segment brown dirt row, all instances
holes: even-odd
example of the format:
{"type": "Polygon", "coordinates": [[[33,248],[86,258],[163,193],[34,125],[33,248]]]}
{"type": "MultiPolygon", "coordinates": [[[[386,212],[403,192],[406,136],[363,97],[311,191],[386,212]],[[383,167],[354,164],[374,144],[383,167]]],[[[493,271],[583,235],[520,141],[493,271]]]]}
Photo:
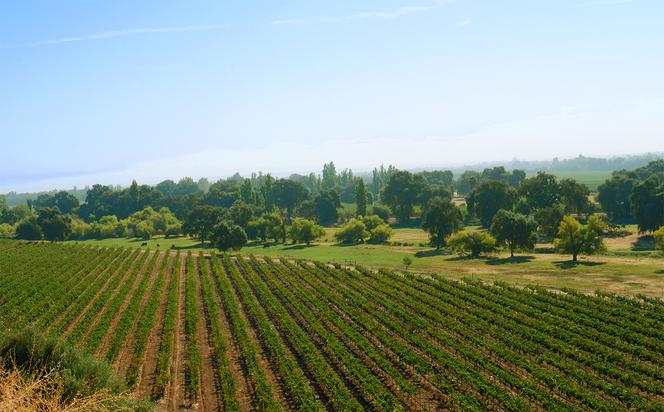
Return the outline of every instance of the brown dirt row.
{"type": "MultiPolygon", "coordinates": [[[[114,316],[102,341],[102,345],[107,347],[110,343],[111,336],[117,325],[122,314],[128,305],[140,282],[145,273],[154,252],[150,251],[146,253],[150,253],[136,275],[133,282],[124,299],[114,316]]],[[[106,304],[97,314],[88,327],[80,342],[84,342],[87,337],[95,328],[100,320],[108,312],[108,306],[106,304]]],[[[113,301],[120,292],[123,286],[131,276],[132,271],[130,268],[110,295],[107,302],[113,301]]]]}
{"type": "MultiPolygon", "coordinates": [[[[352,373],[345,363],[339,358],[335,352],[328,347],[322,337],[317,333],[310,330],[309,322],[303,317],[301,313],[297,310],[278,292],[272,292],[275,298],[286,311],[291,319],[306,333],[325,361],[338,376],[360,404],[366,409],[371,409],[374,397],[364,389],[361,383],[352,373]]],[[[257,266],[252,265],[252,269],[269,290],[271,288],[266,280],[266,274],[261,271],[257,266]]],[[[270,276],[274,276],[273,272],[270,276]]]]}
{"type": "MultiPolygon", "coordinates": [[[[331,302],[330,307],[337,315],[371,342],[376,348],[384,353],[390,360],[395,368],[401,371],[416,383],[422,390],[416,396],[419,403],[428,405],[428,409],[435,409],[451,403],[451,399],[437,388],[428,378],[418,373],[413,366],[403,361],[399,355],[384,345],[382,341],[362,326],[356,323],[347,313],[331,302]]],[[[315,295],[317,294],[315,286],[306,281],[300,283],[315,295]]],[[[326,299],[321,296],[320,299],[326,299]]]]}
{"type": "Polygon", "coordinates": [[[201,270],[198,259],[194,258],[196,274],[195,278],[196,292],[196,305],[198,309],[198,320],[196,328],[197,340],[201,356],[200,385],[197,397],[198,403],[198,410],[215,412],[220,410],[220,401],[217,389],[220,386],[218,382],[217,368],[217,364],[213,356],[214,350],[211,346],[206,314],[204,309],[200,278],[201,274],[201,270]]]}
{"type": "Polygon", "coordinates": [[[159,306],[156,312],[156,317],[154,326],[150,333],[147,341],[143,364],[142,364],[136,389],[137,396],[145,398],[154,397],[153,390],[156,383],[156,371],[162,333],[164,328],[163,321],[167,307],[168,295],[170,288],[177,285],[171,285],[171,275],[175,261],[174,255],[168,253],[167,256],[169,260],[165,275],[165,279],[161,293],[159,306]]]}
{"type": "MultiPolygon", "coordinates": [[[[221,334],[227,338],[227,353],[229,360],[229,364],[235,383],[236,395],[241,411],[248,411],[252,410],[252,396],[249,384],[247,382],[247,375],[242,366],[244,362],[235,338],[232,334],[224,303],[220,297],[218,292],[214,294],[221,309],[217,318],[209,320],[218,322],[220,328],[221,334]]],[[[206,263],[210,265],[209,259],[206,259],[206,263]]],[[[210,266],[210,273],[214,273],[210,266]]],[[[260,365],[265,369],[264,363],[260,365]]],[[[216,282],[212,282],[216,287],[216,282]]],[[[276,384],[273,387],[278,388],[276,384]]],[[[267,375],[268,369],[265,370],[267,375]]]]}
{"type": "MultiPolygon", "coordinates": [[[[72,288],[76,288],[80,282],[87,281],[88,284],[84,288],[81,292],[81,295],[85,294],[99,278],[103,276],[107,273],[109,269],[118,259],[122,258],[122,255],[116,257],[102,270],[92,279],[87,279],[94,271],[98,269],[101,264],[101,262],[93,269],[72,288]]],[[[54,325],[59,324],[72,309],[72,307],[75,301],[71,303],[73,304],[64,309],[53,322],[54,325]]]]}
{"type": "Polygon", "coordinates": [[[179,279],[178,314],[175,331],[175,341],[170,366],[170,370],[171,380],[165,396],[168,410],[178,410],[187,409],[188,405],[185,402],[185,379],[186,361],[185,357],[186,341],[184,332],[185,310],[185,274],[186,258],[183,257],[180,262],[179,275],[179,279]]]}
{"type": "Polygon", "coordinates": [[[126,279],[133,268],[144,252],[140,254],[136,255],[130,266],[127,271],[123,274],[119,273],[121,269],[122,263],[104,283],[85,307],[67,327],[63,335],[67,336],[78,323],[83,316],[87,313],[90,308],[99,297],[108,287],[110,282],[117,276],[122,276],[122,280],[119,282],[118,287],[126,279]]]}
{"type": "Polygon", "coordinates": [[[134,354],[135,333],[143,314],[148,301],[153,293],[161,293],[161,291],[157,292],[153,291],[154,286],[164,260],[169,258],[167,252],[156,252],[159,253],[143,296],[139,305],[138,313],[132,325],[131,330],[118,354],[114,363],[116,370],[123,376],[125,376],[128,368],[134,354]]]}
{"type": "MultiPolygon", "coordinates": [[[[291,356],[295,360],[305,376],[306,376],[322,407],[329,409],[329,406],[325,405],[325,400],[328,398],[324,391],[307,368],[303,358],[299,352],[295,351],[290,341],[284,336],[284,332],[275,325],[274,330],[276,334],[279,338],[283,346],[284,351],[291,356]]],[[[238,286],[228,272],[226,273],[233,288],[232,292],[237,296],[240,303],[240,311],[246,324],[251,326],[248,329],[252,336],[261,347],[265,358],[268,359],[267,354],[267,349],[262,345],[262,341],[259,340],[255,331],[256,325],[251,321],[249,321],[245,313],[245,302],[241,299],[237,290],[238,286]]],[[[279,388],[281,395],[281,399],[286,399],[285,393],[281,387],[283,385],[276,385],[276,382],[281,382],[276,373],[272,372],[275,379],[275,388],[279,388]]],[[[235,264],[241,275],[246,278],[246,274],[241,266],[237,264],[237,259],[231,264],[235,264]]],[[[272,319],[261,305],[260,305],[267,318],[272,319]]],[[[271,370],[270,368],[265,368],[266,371],[271,370]]],[[[250,289],[253,295],[253,290],[250,289]]]]}
{"type": "MultiPolygon", "coordinates": [[[[385,385],[402,403],[412,410],[417,410],[422,409],[421,405],[418,400],[404,392],[394,378],[390,374],[386,372],[361,348],[328,319],[322,319],[326,329],[332,332],[342,341],[346,348],[362,361],[385,385]]],[[[292,293],[297,296],[297,293],[294,288],[271,268],[269,268],[271,275],[278,279],[279,282],[292,293]]],[[[316,308],[310,301],[302,300],[303,304],[312,311],[316,308]]],[[[256,272],[266,281],[269,275],[257,268],[256,272]]],[[[381,350],[379,347],[375,349],[381,350]]],[[[400,368],[394,367],[398,370],[400,368]]]]}
{"type": "MultiPolygon", "coordinates": [[[[260,351],[257,355],[258,363],[265,372],[266,380],[274,389],[274,398],[283,405],[287,405],[288,401],[283,388],[283,385],[273,367],[270,363],[268,353],[263,343],[259,338],[255,326],[249,319],[245,311],[244,303],[235,289],[236,285],[232,278],[228,278],[233,287],[230,292],[234,294],[240,303],[239,308],[239,315],[242,320],[243,324],[247,325],[247,334],[252,341],[260,351]]],[[[284,349],[289,352],[288,346],[284,345],[284,349]]],[[[222,276],[230,276],[223,272],[222,276]]],[[[245,370],[245,374],[249,373],[245,370]]]]}

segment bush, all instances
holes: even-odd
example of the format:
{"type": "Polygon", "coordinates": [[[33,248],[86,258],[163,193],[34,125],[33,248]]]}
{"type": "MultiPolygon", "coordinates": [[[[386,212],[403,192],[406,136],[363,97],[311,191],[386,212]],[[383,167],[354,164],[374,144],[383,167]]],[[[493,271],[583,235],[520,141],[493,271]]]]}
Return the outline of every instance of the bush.
{"type": "Polygon", "coordinates": [[[386,222],[388,221],[391,215],[391,211],[390,211],[389,207],[385,206],[386,205],[374,204],[371,209],[371,213],[372,215],[376,215],[386,222]]]}
{"type": "Polygon", "coordinates": [[[148,240],[154,235],[155,231],[154,227],[152,225],[149,221],[142,221],[135,225],[134,231],[134,236],[140,238],[144,240],[148,240]]]}
{"type": "Polygon", "coordinates": [[[230,249],[236,250],[240,250],[248,241],[246,233],[241,227],[227,221],[222,221],[215,226],[211,235],[211,239],[216,248],[224,252],[230,249]]]}
{"type": "Polygon", "coordinates": [[[366,216],[360,217],[360,220],[364,223],[367,230],[371,232],[373,230],[380,225],[385,224],[386,220],[383,219],[376,215],[370,215],[366,216]]]}
{"type": "Polygon", "coordinates": [[[5,370],[18,369],[33,376],[40,377],[56,374],[62,381],[62,396],[65,401],[80,397],[89,396],[98,391],[106,390],[119,395],[127,389],[123,380],[115,374],[112,367],[90,355],[77,353],[75,349],[67,345],[60,340],[49,337],[39,332],[35,328],[29,327],[22,330],[5,335],[0,340],[0,366],[5,370]]]}
{"type": "Polygon", "coordinates": [[[370,234],[367,230],[365,225],[362,221],[356,220],[352,220],[346,224],[335,233],[335,237],[339,242],[344,243],[352,244],[353,243],[360,243],[369,238],[370,234]]]}
{"type": "Polygon", "coordinates": [[[305,219],[295,219],[289,229],[289,235],[294,243],[302,242],[308,245],[314,240],[319,238],[325,235],[325,230],[320,226],[311,220],[305,219]]]}
{"type": "Polygon", "coordinates": [[[40,226],[37,221],[37,217],[29,217],[19,222],[16,228],[16,237],[23,240],[40,240],[42,237],[42,230],[40,226]]]}
{"type": "Polygon", "coordinates": [[[0,224],[0,239],[10,239],[14,237],[16,232],[14,226],[11,225],[6,223],[2,223],[4,224],[0,224]]]}
{"type": "Polygon", "coordinates": [[[369,242],[379,244],[387,243],[392,235],[394,230],[388,225],[383,223],[377,226],[372,230],[370,232],[370,237],[369,242]]]}
{"type": "Polygon", "coordinates": [[[657,249],[658,249],[664,252],[664,226],[663,226],[658,229],[658,230],[654,232],[654,236],[656,244],[657,249]]]}
{"type": "Polygon", "coordinates": [[[486,253],[495,250],[496,244],[496,239],[487,232],[475,231],[461,231],[454,234],[448,238],[448,245],[454,252],[462,256],[478,257],[482,253],[486,253]]]}

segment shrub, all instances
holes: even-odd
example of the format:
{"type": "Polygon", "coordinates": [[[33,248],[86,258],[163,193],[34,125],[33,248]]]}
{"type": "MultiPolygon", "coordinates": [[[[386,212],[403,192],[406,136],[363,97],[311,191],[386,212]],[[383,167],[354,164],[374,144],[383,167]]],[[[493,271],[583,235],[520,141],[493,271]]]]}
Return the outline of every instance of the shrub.
{"type": "Polygon", "coordinates": [[[487,232],[475,231],[461,231],[449,237],[448,242],[449,247],[456,253],[462,256],[478,257],[482,253],[486,253],[495,250],[496,244],[496,239],[487,232]]]}
{"type": "Polygon", "coordinates": [[[364,223],[367,230],[371,232],[373,230],[380,225],[385,224],[386,220],[383,219],[376,215],[367,215],[369,216],[364,216],[359,219],[364,223]]]}
{"type": "Polygon", "coordinates": [[[386,222],[388,221],[391,215],[391,211],[390,211],[389,207],[385,206],[386,205],[374,204],[371,209],[371,213],[372,215],[376,215],[386,222]]]}
{"type": "Polygon", "coordinates": [[[663,226],[658,229],[658,230],[654,232],[654,236],[656,244],[657,249],[658,249],[664,252],[664,226],[663,226]]]}
{"type": "Polygon", "coordinates": [[[11,225],[6,223],[2,223],[1,225],[0,223],[0,239],[9,239],[14,237],[15,235],[15,230],[14,226],[11,225]]]}
{"type": "Polygon", "coordinates": [[[305,219],[295,219],[289,229],[289,235],[294,243],[303,242],[309,245],[312,241],[325,235],[325,230],[320,226],[311,220],[305,219]]]}
{"type": "Polygon", "coordinates": [[[367,230],[365,225],[362,221],[356,220],[352,220],[346,224],[335,233],[335,237],[339,242],[352,244],[353,243],[363,242],[365,239],[369,238],[370,234],[367,230]]]}
{"type": "Polygon", "coordinates": [[[19,222],[16,228],[16,237],[23,240],[40,240],[42,237],[42,230],[40,226],[37,221],[37,217],[29,217],[19,222]]]}
{"type": "Polygon", "coordinates": [[[393,233],[392,227],[384,223],[377,226],[372,230],[370,232],[370,237],[369,241],[372,243],[380,244],[388,242],[393,233]]]}
{"type": "Polygon", "coordinates": [[[247,236],[245,231],[239,226],[223,220],[214,227],[211,237],[213,244],[220,250],[225,252],[230,249],[237,250],[241,249],[247,242],[247,236]]]}

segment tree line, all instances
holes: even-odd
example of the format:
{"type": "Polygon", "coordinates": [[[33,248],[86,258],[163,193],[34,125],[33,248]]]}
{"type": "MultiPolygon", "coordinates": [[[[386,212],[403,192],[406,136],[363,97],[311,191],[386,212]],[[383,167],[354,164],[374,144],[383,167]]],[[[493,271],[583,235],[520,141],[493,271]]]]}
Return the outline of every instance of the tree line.
{"type": "Polygon", "coordinates": [[[392,234],[392,225],[419,226],[429,234],[431,245],[439,249],[445,246],[474,256],[502,245],[513,255],[515,251],[532,249],[537,241],[557,238],[557,247],[574,255],[601,250],[602,244],[595,241],[605,227],[597,213],[603,211],[611,221],[634,219],[641,230],[653,232],[664,225],[663,192],[664,161],[656,161],[636,170],[616,172],[600,187],[596,203],[591,200],[589,188],[573,179],[558,179],[545,171],[528,178],[524,170],[495,167],[478,171],[465,171],[456,178],[452,172],[446,170],[414,172],[399,170],[392,166],[374,169],[370,178],[355,175],[349,168],[338,173],[333,161],[324,165],[321,174],[295,175],[280,179],[260,173],[244,179],[239,174],[213,182],[184,178],[177,182],[166,180],[156,185],[140,185],[134,181],[127,189],[96,184],[88,190],[84,202],[66,191],[43,194],[23,205],[10,208],[0,196],[0,237],[54,240],[137,236],[147,240],[154,235],[177,236],[184,234],[226,249],[240,247],[249,240],[309,243],[325,235],[323,226],[341,225],[334,235],[339,242],[387,242],[392,234]],[[461,229],[475,223],[485,230],[468,232],[461,229]],[[562,238],[574,239],[578,245],[566,247],[562,238]]]}

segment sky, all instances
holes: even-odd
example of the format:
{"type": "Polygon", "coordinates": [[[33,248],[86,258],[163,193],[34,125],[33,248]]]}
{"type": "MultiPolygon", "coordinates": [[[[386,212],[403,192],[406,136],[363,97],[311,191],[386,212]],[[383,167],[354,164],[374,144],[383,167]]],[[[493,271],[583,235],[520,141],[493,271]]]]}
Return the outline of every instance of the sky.
{"type": "Polygon", "coordinates": [[[262,171],[280,175],[319,171],[324,161],[362,171],[384,163],[406,168],[449,166],[517,158],[525,160],[664,152],[664,2],[657,0],[357,0],[314,1],[196,0],[25,0],[0,2],[0,192],[79,187],[96,183],[127,185],[133,179],[151,184],[167,178],[218,177],[262,171]]]}

